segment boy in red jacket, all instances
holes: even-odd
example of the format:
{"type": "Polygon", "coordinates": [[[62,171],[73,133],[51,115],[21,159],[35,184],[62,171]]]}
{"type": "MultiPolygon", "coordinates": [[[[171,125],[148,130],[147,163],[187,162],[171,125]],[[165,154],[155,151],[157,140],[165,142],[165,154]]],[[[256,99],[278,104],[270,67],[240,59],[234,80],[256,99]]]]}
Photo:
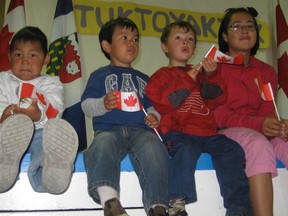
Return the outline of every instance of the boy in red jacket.
{"type": "Polygon", "coordinates": [[[244,153],[239,144],[222,135],[216,133],[217,128],[212,111],[217,107],[225,102],[227,97],[226,89],[226,85],[217,69],[217,63],[210,58],[204,58],[200,64],[195,67],[187,64],[194,52],[196,45],[196,33],[193,27],[190,23],[182,21],[177,21],[167,26],[163,31],[161,38],[161,48],[169,59],[169,65],[158,70],[152,75],[145,90],[154,107],[161,115],[161,119],[159,128],[164,140],[167,145],[171,160],[169,171],[169,197],[170,201],[169,212],[169,216],[186,216],[185,205],[196,201],[197,199],[194,175],[198,159],[202,152],[208,152],[212,157],[213,163],[224,201],[224,205],[227,210],[226,216],[243,215],[251,215],[251,210],[249,196],[249,184],[243,168],[244,153]]]}

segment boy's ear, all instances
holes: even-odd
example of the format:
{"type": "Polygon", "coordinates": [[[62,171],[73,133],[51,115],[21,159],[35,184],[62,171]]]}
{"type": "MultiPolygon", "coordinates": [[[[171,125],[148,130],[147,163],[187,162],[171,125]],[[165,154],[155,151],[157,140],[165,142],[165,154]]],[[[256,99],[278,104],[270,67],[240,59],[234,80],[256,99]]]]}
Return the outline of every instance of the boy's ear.
{"type": "Polygon", "coordinates": [[[165,45],[167,44],[161,43],[161,48],[164,53],[167,53],[168,51],[168,47],[165,45]]]}
{"type": "Polygon", "coordinates": [[[47,54],[44,61],[44,65],[48,65],[50,61],[50,56],[51,55],[47,54]]]}
{"type": "Polygon", "coordinates": [[[101,46],[103,50],[107,53],[110,53],[111,51],[111,46],[106,40],[102,40],[104,41],[101,41],[101,46]]]}

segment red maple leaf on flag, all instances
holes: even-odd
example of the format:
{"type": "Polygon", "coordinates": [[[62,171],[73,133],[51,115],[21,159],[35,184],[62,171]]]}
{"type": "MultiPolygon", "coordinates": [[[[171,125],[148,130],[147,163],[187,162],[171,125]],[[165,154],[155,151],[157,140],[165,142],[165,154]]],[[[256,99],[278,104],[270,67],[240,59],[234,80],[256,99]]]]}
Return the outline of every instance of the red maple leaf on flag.
{"type": "Polygon", "coordinates": [[[223,63],[231,61],[224,56],[217,56],[217,60],[222,63],[223,63]]]}
{"type": "Polygon", "coordinates": [[[26,26],[25,21],[24,0],[11,0],[8,8],[6,16],[4,20],[2,30],[0,30],[0,71],[5,71],[10,69],[9,58],[8,53],[9,55],[9,48],[10,44],[9,43],[14,33],[15,32],[16,32],[25,26],[26,26]]]}
{"type": "Polygon", "coordinates": [[[45,99],[44,95],[37,92],[36,91],[36,95],[38,99],[39,99],[42,104],[46,106],[47,104],[45,100],[45,99]]]}
{"type": "Polygon", "coordinates": [[[124,99],[124,103],[129,107],[134,107],[137,102],[137,98],[136,98],[131,95],[127,98],[129,99],[124,99]]]}

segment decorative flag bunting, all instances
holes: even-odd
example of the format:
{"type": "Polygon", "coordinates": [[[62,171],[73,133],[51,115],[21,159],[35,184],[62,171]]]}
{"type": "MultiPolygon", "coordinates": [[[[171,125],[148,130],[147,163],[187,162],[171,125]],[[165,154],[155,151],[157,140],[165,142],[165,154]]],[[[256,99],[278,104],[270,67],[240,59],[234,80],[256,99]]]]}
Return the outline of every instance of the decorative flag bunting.
{"type": "Polygon", "coordinates": [[[57,109],[56,110],[50,102],[45,99],[44,95],[37,91],[37,90],[33,84],[29,83],[22,83],[20,86],[18,96],[19,94],[19,107],[26,108],[28,108],[30,105],[32,101],[32,99],[37,98],[38,100],[44,108],[44,110],[48,119],[53,118],[55,118],[59,112],[57,109]]]}
{"type": "Polygon", "coordinates": [[[51,43],[49,47],[49,52],[51,59],[47,67],[47,74],[59,76],[60,80],[63,84],[64,88],[65,109],[63,113],[62,118],[69,122],[75,129],[78,135],[79,141],[79,146],[78,151],[81,151],[87,148],[85,116],[81,108],[81,96],[83,89],[81,64],[78,44],[78,40],[73,9],[72,0],[58,0],[55,12],[54,21],[52,29],[51,43]]]}
{"type": "Polygon", "coordinates": [[[288,28],[287,21],[284,14],[282,9],[278,2],[277,6],[276,7],[276,21],[277,39],[278,53],[279,51],[278,60],[278,69],[279,85],[282,89],[287,97],[288,97],[288,28]]]}
{"type": "Polygon", "coordinates": [[[24,4],[24,0],[11,0],[10,3],[3,25],[0,35],[0,71],[6,71],[10,69],[9,58],[9,49],[11,38],[13,37],[14,33],[26,26],[25,19],[24,4]]]}
{"type": "Polygon", "coordinates": [[[213,44],[211,48],[209,50],[205,56],[206,58],[207,56],[213,59],[217,62],[221,63],[234,64],[243,64],[244,58],[242,54],[240,54],[234,57],[227,55],[223,53],[216,48],[214,44],[213,44]]]}
{"type": "Polygon", "coordinates": [[[119,98],[120,99],[117,105],[117,108],[124,111],[129,112],[133,112],[138,111],[143,109],[141,102],[138,97],[137,93],[135,92],[123,92],[115,91],[119,98]]]}
{"type": "Polygon", "coordinates": [[[280,118],[279,114],[275,101],[273,94],[273,91],[270,83],[264,84],[263,79],[261,74],[259,73],[257,77],[256,79],[255,77],[255,82],[258,88],[260,94],[263,100],[268,101],[272,101],[274,106],[277,117],[280,122],[280,118]]]}

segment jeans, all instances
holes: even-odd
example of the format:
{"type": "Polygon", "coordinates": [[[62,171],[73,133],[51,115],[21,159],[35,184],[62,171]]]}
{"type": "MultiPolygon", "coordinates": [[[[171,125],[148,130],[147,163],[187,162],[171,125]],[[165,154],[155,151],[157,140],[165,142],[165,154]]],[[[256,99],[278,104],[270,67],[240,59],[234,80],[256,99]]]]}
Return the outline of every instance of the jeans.
{"type": "Polygon", "coordinates": [[[100,204],[100,200],[96,188],[102,186],[108,186],[114,188],[120,194],[120,163],[124,158],[128,154],[134,169],[138,177],[141,189],[142,189],[142,199],[145,211],[147,212],[152,205],[159,204],[167,206],[168,202],[168,157],[167,150],[164,144],[160,141],[158,137],[150,131],[144,128],[128,127],[121,126],[108,131],[99,131],[95,132],[94,139],[88,149],[84,154],[84,159],[87,176],[89,194],[93,199],[96,202],[100,204]]]}
{"type": "Polygon", "coordinates": [[[251,208],[249,194],[249,183],[244,171],[244,163],[245,159],[243,150],[239,144],[223,135],[217,135],[204,137],[185,134],[178,132],[170,132],[165,136],[163,137],[165,142],[168,144],[168,150],[171,158],[169,164],[169,199],[178,198],[185,198],[186,204],[197,201],[197,196],[196,192],[195,179],[194,175],[198,159],[202,152],[209,153],[212,157],[213,164],[219,184],[221,194],[224,200],[224,205],[225,209],[243,207],[250,211],[251,208]]]}
{"type": "Polygon", "coordinates": [[[41,180],[42,176],[42,167],[43,147],[43,129],[37,129],[35,131],[28,149],[28,153],[30,153],[30,164],[27,173],[30,183],[32,187],[35,192],[46,192],[42,186],[41,180]]]}

